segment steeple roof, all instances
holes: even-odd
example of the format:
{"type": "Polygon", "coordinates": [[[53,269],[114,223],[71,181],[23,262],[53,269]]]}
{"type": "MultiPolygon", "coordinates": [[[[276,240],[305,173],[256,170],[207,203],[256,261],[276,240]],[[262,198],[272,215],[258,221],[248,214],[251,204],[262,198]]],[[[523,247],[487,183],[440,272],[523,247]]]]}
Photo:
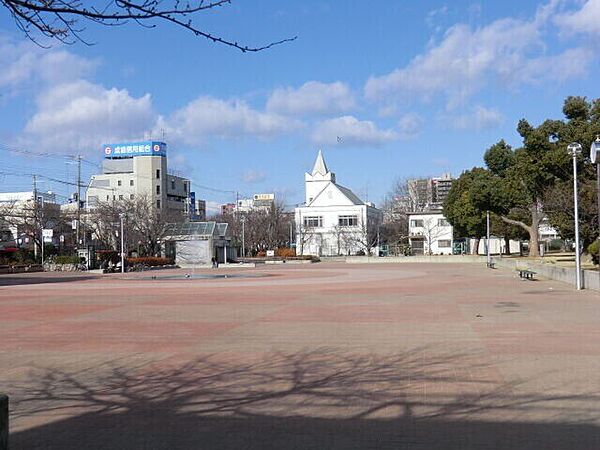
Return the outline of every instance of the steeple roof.
{"type": "Polygon", "coordinates": [[[321,151],[319,149],[318,154],[312,171],[312,175],[318,174],[325,175],[330,171],[328,170],[321,151]]]}

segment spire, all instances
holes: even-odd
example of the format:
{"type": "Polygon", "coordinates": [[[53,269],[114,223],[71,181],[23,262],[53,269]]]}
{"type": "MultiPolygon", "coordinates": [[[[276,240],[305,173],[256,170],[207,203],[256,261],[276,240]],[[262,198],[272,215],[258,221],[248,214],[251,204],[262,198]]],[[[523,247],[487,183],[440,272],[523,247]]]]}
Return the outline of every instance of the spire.
{"type": "Polygon", "coordinates": [[[325,163],[321,150],[319,150],[318,153],[312,173],[312,175],[318,174],[325,175],[329,172],[325,163]]]}

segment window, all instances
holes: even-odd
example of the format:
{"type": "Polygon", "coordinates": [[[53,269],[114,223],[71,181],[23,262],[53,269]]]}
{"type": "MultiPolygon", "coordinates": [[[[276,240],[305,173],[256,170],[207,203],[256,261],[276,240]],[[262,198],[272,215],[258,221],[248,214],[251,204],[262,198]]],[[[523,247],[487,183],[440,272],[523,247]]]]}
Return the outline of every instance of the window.
{"type": "Polygon", "coordinates": [[[157,185],[156,188],[156,194],[159,195],[160,195],[160,185],[157,185]]]}
{"type": "Polygon", "coordinates": [[[129,196],[130,199],[134,199],[134,194],[130,194],[130,198],[129,196]]]}
{"type": "Polygon", "coordinates": [[[322,216],[306,216],[308,217],[304,217],[304,226],[308,228],[318,227],[322,227],[322,216]]]}
{"type": "Polygon", "coordinates": [[[451,240],[438,240],[438,247],[441,248],[450,248],[451,246],[451,240]]]}
{"type": "Polygon", "coordinates": [[[110,197],[108,194],[106,197],[107,202],[108,200],[109,202],[110,197]]]}
{"type": "Polygon", "coordinates": [[[119,200],[123,200],[123,195],[119,195],[119,200]]]}
{"type": "Polygon", "coordinates": [[[161,202],[162,201],[158,200],[157,199],[156,204],[157,209],[160,209],[161,207],[161,202]]]}
{"type": "Polygon", "coordinates": [[[187,193],[187,183],[184,183],[183,185],[184,189],[184,193],[187,193]]]}
{"type": "Polygon", "coordinates": [[[122,181],[120,180],[118,180],[117,183],[118,186],[121,186],[122,185],[122,181]]]}
{"type": "Polygon", "coordinates": [[[175,190],[176,186],[175,180],[171,180],[171,189],[174,190],[175,190]]]}
{"type": "Polygon", "coordinates": [[[116,200],[116,195],[113,195],[113,201],[116,200]]]}
{"type": "Polygon", "coordinates": [[[134,186],[134,181],[135,180],[131,179],[129,184],[130,186],[134,186]]]}
{"type": "Polygon", "coordinates": [[[450,226],[449,222],[445,219],[441,218],[442,219],[438,219],[438,226],[450,226]]]}
{"type": "Polygon", "coordinates": [[[160,179],[160,169],[156,169],[156,179],[160,179]]]}
{"type": "Polygon", "coordinates": [[[424,221],[421,219],[411,219],[410,224],[411,227],[421,227],[421,229],[424,225],[424,221]]]}
{"type": "Polygon", "coordinates": [[[343,215],[338,217],[338,225],[341,226],[345,227],[356,226],[358,225],[358,217],[355,215],[343,215]]]}

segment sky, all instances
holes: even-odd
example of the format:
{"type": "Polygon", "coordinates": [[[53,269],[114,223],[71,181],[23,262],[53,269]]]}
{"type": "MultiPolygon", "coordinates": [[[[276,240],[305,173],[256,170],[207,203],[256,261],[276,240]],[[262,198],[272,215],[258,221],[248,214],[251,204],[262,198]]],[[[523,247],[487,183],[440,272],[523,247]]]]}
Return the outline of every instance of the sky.
{"type": "Polygon", "coordinates": [[[563,101],[570,94],[598,98],[600,59],[600,0],[438,1],[381,0],[376,2],[305,0],[300,2],[269,0],[233,0],[231,4],[196,16],[194,24],[221,37],[252,46],[297,36],[296,40],[256,53],[247,53],[203,39],[173,25],[157,23],[151,30],[132,24],[108,28],[88,23],[82,37],[94,45],[53,43],[49,49],[35,45],[19,31],[5,8],[0,9],[0,191],[31,190],[31,173],[42,174],[38,188],[56,191],[64,201],[75,188],[77,169],[72,156],[82,154],[84,181],[99,170],[104,143],[154,138],[168,143],[170,168],[191,179],[197,198],[207,199],[209,208],[253,193],[274,192],[290,208],[304,200],[304,172],[311,170],[319,148],[340,182],[362,198],[379,204],[396,180],[420,176],[459,175],[463,170],[482,165],[483,151],[502,138],[515,147],[521,144],[515,125],[523,117],[536,124],[547,118],[560,118],[563,101]]]}

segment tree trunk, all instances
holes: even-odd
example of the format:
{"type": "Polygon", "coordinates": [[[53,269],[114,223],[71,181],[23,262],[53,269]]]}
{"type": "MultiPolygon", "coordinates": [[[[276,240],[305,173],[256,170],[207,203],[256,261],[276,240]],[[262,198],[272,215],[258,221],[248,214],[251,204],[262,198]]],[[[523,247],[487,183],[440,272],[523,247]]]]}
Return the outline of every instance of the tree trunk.
{"type": "Polygon", "coordinates": [[[480,242],[480,238],[479,237],[475,237],[477,238],[474,238],[474,242],[473,246],[470,250],[470,253],[473,255],[478,255],[478,251],[480,242]]]}
{"type": "Polygon", "coordinates": [[[505,254],[507,255],[511,255],[510,242],[510,238],[506,237],[504,237],[505,245],[505,254]]]}
{"type": "Polygon", "coordinates": [[[539,206],[540,202],[535,202],[530,208],[532,222],[531,226],[524,223],[524,222],[508,218],[504,216],[500,216],[504,222],[514,225],[519,226],[527,231],[530,237],[529,242],[529,256],[536,257],[540,257],[539,248],[539,225],[542,215],[539,206]]]}

